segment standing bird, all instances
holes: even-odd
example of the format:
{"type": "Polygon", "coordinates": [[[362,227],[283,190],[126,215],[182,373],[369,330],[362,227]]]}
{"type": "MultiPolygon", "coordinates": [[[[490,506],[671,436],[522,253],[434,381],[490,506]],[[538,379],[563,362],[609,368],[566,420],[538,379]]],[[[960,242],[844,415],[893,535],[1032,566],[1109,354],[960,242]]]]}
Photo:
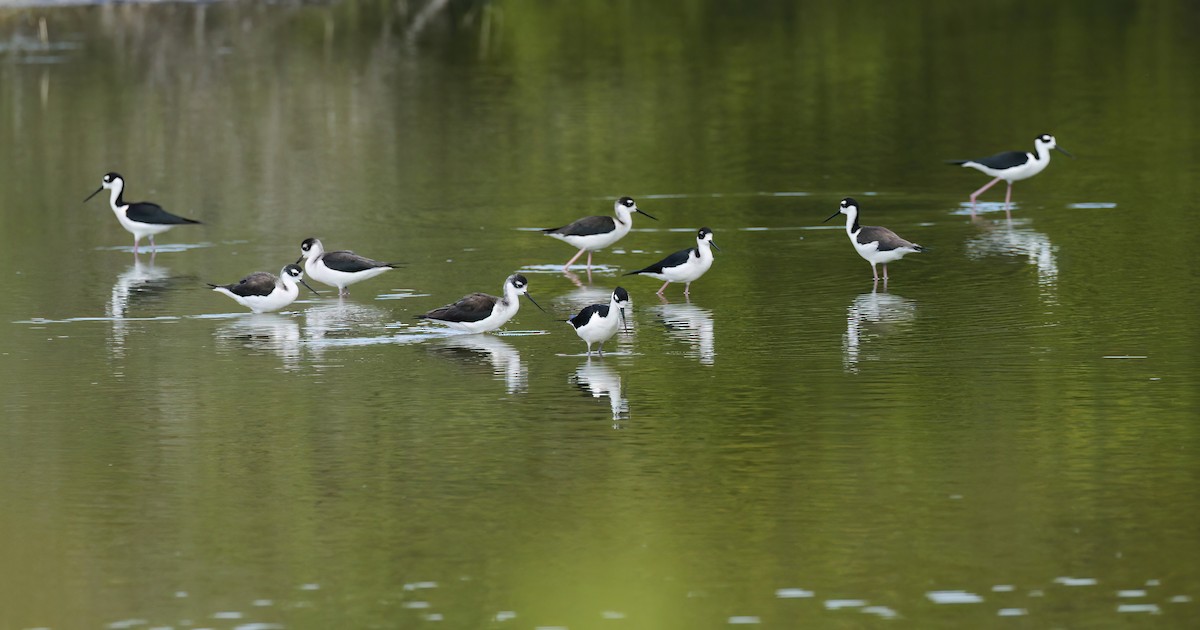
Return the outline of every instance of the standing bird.
{"type": "Polygon", "coordinates": [[[973,168],[995,178],[990,182],[970,195],[973,213],[977,198],[982,193],[1000,181],[1005,179],[1008,183],[1005,201],[1005,211],[1009,210],[1011,200],[1012,186],[1014,182],[1030,178],[1044,170],[1048,166],[1050,159],[1050,150],[1056,150],[1071,158],[1075,157],[1058,146],[1055,137],[1049,134],[1041,134],[1034,139],[1036,154],[1018,151],[1010,151],[983,158],[972,160],[953,160],[948,163],[973,168]]]}
{"type": "Polygon", "coordinates": [[[138,253],[139,239],[149,236],[152,252],[156,250],[154,236],[179,225],[192,224],[199,224],[199,221],[178,216],[165,211],[161,206],[151,202],[134,202],[128,203],[123,200],[124,179],[119,173],[111,172],[104,175],[101,186],[84,200],[84,203],[105,189],[111,190],[110,206],[122,227],[134,235],[133,253],[138,253]]]}
{"type": "Polygon", "coordinates": [[[443,323],[453,329],[473,333],[488,332],[499,328],[511,319],[519,311],[519,296],[523,294],[536,306],[544,312],[528,292],[528,281],[523,275],[513,274],[506,279],[503,289],[503,298],[481,293],[473,293],[462,298],[456,302],[416,316],[417,319],[427,319],[443,323]]]}
{"type": "Polygon", "coordinates": [[[645,275],[665,281],[656,293],[661,296],[668,285],[672,282],[685,282],[684,296],[690,296],[690,284],[701,276],[711,267],[713,260],[712,248],[720,249],[713,241],[713,233],[710,228],[704,227],[697,232],[697,246],[676,252],[656,263],[640,270],[629,272],[623,275],[645,275]]]}
{"type": "Polygon", "coordinates": [[[349,296],[347,286],[379,275],[396,267],[399,263],[386,263],[367,258],[345,250],[326,252],[320,240],[316,238],[308,238],[301,243],[302,256],[295,263],[299,264],[303,259],[308,276],[324,284],[336,287],[339,291],[339,297],[349,296]]]}
{"type": "Polygon", "coordinates": [[[593,252],[609,247],[628,234],[632,226],[632,213],[637,212],[654,220],[658,219],[639,209],[632,198],[626,196],[619,199],[614,203],[615,218],[608,216],[591,216],[582,218],[562,227],[541,230],[546,234],[580,249],[563,267],[564,272],[569,271],[571,265],[587,250],[588,254],[587,268],[590,272],[593,252]]]}
{"type": "Polygon", "coordinates": [[[282,269],[279,277],[266,272],[254,272],[236,283],[222,285],[208,284],[213,290],[224,294],[256,313],[275,311],[290,305],[299,295],[298,284],[302,284],[315,294],[320,295],[303,281],[303,271],[298,265],[289,264],[282,269]]]}
{"type": "Polygon", "coordinates": [[[875,281],[880,280],[876,265],[882,263],[885,285],[888,278],[887,263],[899,260],[908,253],[924,251],[924,247],[910,242],[900,237],[889,229],[876,226],[860,226],[858,222],[859,206],[853,198],[844,198],[840,203],[839,210],[825,220],[826,222],[840,214],[847,215],[846,231],[857,252],[871,264],[875,281]]]}
{"type": "Polygon", "coordinates": [[[623,287],[618,287],[613,291],[609,304],[593,304],[584,308],[576,315],[566,321],[572,326],[579,337],[587,343],[587,355],[591,357],[591,347],[593,343],[599,343],[598,354],[603,357],[603,344],[617,332],[619,318],[621,323],[625,325],[625,316],[624,307],[630,300],[628,292],[623,287]]]}

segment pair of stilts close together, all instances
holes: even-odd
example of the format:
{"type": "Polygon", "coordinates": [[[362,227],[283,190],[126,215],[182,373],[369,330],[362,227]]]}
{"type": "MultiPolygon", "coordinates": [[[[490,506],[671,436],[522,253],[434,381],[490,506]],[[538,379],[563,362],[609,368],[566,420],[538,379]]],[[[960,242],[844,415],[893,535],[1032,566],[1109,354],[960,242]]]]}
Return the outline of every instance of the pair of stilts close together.
{"type": "MultiPolygon", "coordinates": [[[[320,239],[310,238],[301,243],[301,255],[295,263],[284,266],[279,276],[266,272],[254,272],[236,283],[208,285],[257,313],[283,309],[298,297],[300,284],[317,294],[304,280],[305,269],[312,279],[337,288],[340,296],[348,295],[348,287],[395,268],[398,264],[374,260],[348,251],[325,251],[320,239]]],[[[528,280],[515,273],[505,280],[502,297],[477,292],[416,317],[443,323],[452,328],[473,333],[498,329],[517,313],[521,294],[537,305],[528,292],[528,280]]],[[[634,212],[655,219],[640,209],[631,197],[621,197],[614,205],[614,216],[591,216],[542,232],[580,249],[564,266],[565,272],[585,251],[588,255],[587,267],[590,272],[593,252],[610,247],[630,232],[634,212]]],[[[195,220],[177,216],[150,202],[126,202],[123,197],[125,181],[118,173],[107,173],[100,186],[85,202],[107,188],[110,192],[110,206],[121,226],[134,235],[133,253],[137,254],[141,238],[149,237],[152,251],[155,247],[154,236],[180,225],[201,223],[195,220]]],[[[853,198],[845,198],[827,221],[840,214],[846,215],[846,231],[857,252],[872,265],[875,280],[879,279],[877,265],[883,265],[883,279],[888,279],[887,264],[925,248],[903,239],[887,228],[859,225],[860,206],[853,198]]],[[[1010,151],[985,158],[951,162],[982,171],[995,179],[970,195],[972,210],[979,195],[1003,179],[1008,182],[1005,210],[1010,205],[1012,184],[1040,173],[1049,164],[1049,150],[1056,149],[1069,156],[1048,133],[1035,138],[1035,152],[1010,151]]],[[[704,274],[713,264],[713,231],[705,226],[697,232],[695,247],[680,250],[655,263],[624,275],[643,275],[665,281],[657,292],[660,296],[671,282],[685,283],[684,295],[690,295],[690,284],[704,274]]],[[[626,290],[617,286],[608,303],[588,306],[568,321],[590,347],[612,337],[630,299],[626,290]]]]}
{"type": "MultiPolygon", "coordinates": [[[[1070,157],[1074,157],[1057,145],[1055,137],[1049,134],[1041,134],[1034,139],[1035,152],[1008,151],[984,158],[969,160],[953,160],[948,163],[976,169],[994,178],[987,184],[970,195],[972,216],[978,196],[1000,181],[1007,181],[1008,185],[1005,201],[1005,212],[1009,213],[1013,182],[1030,178],[1044,170],[1049,164],[1051,150],[1057,150],[1070,157]]],[[[887,228],[875,226],[860,226],[859,219],[860,206],[853,198],[846,198],[841,201],[839,210],[824,221],[828,221],[840,214],[846,214],[846,231],[857,252],[872,265],[873,275],[876,282],[881,278],[876,265],[883,265],[882,279],[886,282],[888,278],[887,264],[898,260],[909,253],[925,251],[924,247],[905,240],[887,228]]]]}

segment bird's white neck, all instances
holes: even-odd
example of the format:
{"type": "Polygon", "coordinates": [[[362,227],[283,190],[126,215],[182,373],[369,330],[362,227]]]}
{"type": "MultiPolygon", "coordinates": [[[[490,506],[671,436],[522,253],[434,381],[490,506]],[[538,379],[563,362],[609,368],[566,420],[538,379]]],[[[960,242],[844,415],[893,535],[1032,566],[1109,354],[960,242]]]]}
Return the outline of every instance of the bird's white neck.
{"type": "Polygon", "coordinates": [[[846,228],[847,234],[853,237],[855,233],[859,231],[860,228],[858,222],[858,213],[857,208],[846,213],[846,228]]]}
{"type": "Polygon", "coordinates": [[[128,206],[122,201],[123,183],[117,182],[109,189],[110,193],[110,206],[114,212],[120,213],[123,210],[127,209],[128,206]]]}

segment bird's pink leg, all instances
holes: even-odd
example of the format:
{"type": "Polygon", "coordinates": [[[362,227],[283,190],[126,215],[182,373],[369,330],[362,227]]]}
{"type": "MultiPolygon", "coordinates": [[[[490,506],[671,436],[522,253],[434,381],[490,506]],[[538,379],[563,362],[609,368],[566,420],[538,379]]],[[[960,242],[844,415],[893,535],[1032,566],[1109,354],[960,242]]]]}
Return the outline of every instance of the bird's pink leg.
{"type": "Polygon", "coordinates": [[[139,243],[140,239],[136,236],[135,239],[133,248],[133,252],[135,255],[140,252],[139,251],[139,243]]]}
{"type": "Polygon", "coordinates": [[[1012,182],[1009,181],[1006,194],[1005,205],[1006,216],[1011,220],[1010,204],[1011,198],[1012,186],[1012,182]]]}
{"type": "Polygon", "coordinates": [[[567,261],[563,268],[563,271],[568,271],[570,267],[586,250],[581,248],[571,259],[567,261]]]}
{"type": "Polygon", "coordinates": [[[973,208],[976,203],[977,197],[984,192],[997,183],[1003,179],[998,177],[987,184],[970,195],[970,199],[973,208]]]}
{"type": "Polygon", "coordinates": [[[156,246],[155,242],[154,235],[150,235],[149,237],[152,250],[152,253],[157,251],[156,250],[156,246]]]}
{"type": "Polygon", "coordinates": [[[593,251],[589,250],[588,255],[587,267],[587,271],[590,273],[592,266],[592,259],[593,251]]]}
{"type": "Polygon", "coordinates": [[[666,288],[670,283],[670,281],[666,281],[662,286],[656,293],[656,294],[661,296],[666,288]]]}
{"type": "Polygon", "coordinates": [[[686,296],[690,296],[690,282],[686,282],[688,283],[685,283],[685,288],[684,295],[686,296]]]}

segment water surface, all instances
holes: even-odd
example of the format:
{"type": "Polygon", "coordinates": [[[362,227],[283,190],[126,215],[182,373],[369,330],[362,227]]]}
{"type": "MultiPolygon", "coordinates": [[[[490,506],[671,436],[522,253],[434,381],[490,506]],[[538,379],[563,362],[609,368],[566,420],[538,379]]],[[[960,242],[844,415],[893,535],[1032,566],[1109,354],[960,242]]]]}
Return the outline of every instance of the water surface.
{"type": "Polygon", "coordinates": [[[0,267],[6,280],[0,308],[0,627],[561,627],[698,628],[730,625],[856,627],[897,622],[920,627],[1192,625],[1200,589],[1197,481],[1200,320],[1190,299],[1198,262],[1190,226],[1197,178],[1198,13],[1188,2],[833,4],[683,2],[658,4],[564,3],[125,4],[0,10],[0,267]],[[205,286],[291,263],[305,237],[407,265],[353,288],[348,299],[307,294],[284,313],[253,315],[205,286]],[[1010,221],[992,189],[973,217],[965,197],[987,180],[943,161],[1029,147],[1046,131],[1077,155],[1016,186],[1010,221]],[[458,336],[412,318],[474,290],[493,293],[519,269],[548,315],[526,305],[502,334],[458,336]],[[558,271],[573,250],[532,230],[608,211],[621,194],[652,214],[588,273],[558,271]],[[108,170],[126,175],[129,194],[205,222],[161,235],[158,255],[137,255],[102,200],[80,203],[108,170]],[[847,194],[862,202],[864,224],[883,224],[930,250],[891,265],[889,286],[875,286],[838,222],[821,223],[847,194]],[[651,279],[619,276],[693,243],[696,228],[711,227],[722,250],[689,299],[651,279]],[[634,296],[630,329],[591,360],[563,320],[621,284],[634,296]]]}

